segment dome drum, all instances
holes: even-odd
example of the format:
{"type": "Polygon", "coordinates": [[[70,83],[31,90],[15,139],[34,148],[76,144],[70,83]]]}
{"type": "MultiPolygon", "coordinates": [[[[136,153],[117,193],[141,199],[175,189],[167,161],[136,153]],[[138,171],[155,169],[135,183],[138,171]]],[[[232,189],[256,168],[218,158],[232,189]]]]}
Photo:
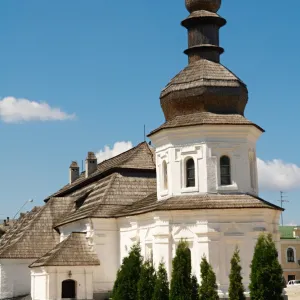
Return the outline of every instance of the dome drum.
{"type": "Polygon", "coordinates": [[[219,27],[219,28],[224,26],[226,24],[226,20],[218,15],[218,14],[206,12],[207,11],[196,11],[191,14],[184,20],[181,23],[182,26],[188,29],[196,25],[203,24],[214,24],[219,27]]]}
{"type": "Polygon", "coordinates": [[[189,90],[183,90],[175,91],[161,98],[161,106],[167,121],[171,120],[177,116],[203,112],[209,112],[219,114],[237,114],[244,115],[244,110],[246,106],[248,97],[248,93],[246,87],[229,87],[225,89],[216,87],[200,87],[189,90]]]}
{"type": "MultiPolygon", "coordinates": [[[[218,31],[215,30],[214,25],[210,24],[202,27],[195,27],[189,31],[188,36],[189,40],[188,47],[190,48],[196,46],[201,46],[205,47],[210,46],[214,47],[219,46],[219,36],[218,31]]],[[[213,50],[215,49],[210,49],[213,50]]]]}
{"type": "Polygon", "coordinates": [[[185,50],[184,53],[188,55],[189,61],[190,64],[199,60],[200,59],[207,59],[214,62],[220,62],[220,56],[224,51],[224,49],[220,47],[213,45],[205,45],[201,44],[203,45],[199,45],[191,47],[185,50]]]}

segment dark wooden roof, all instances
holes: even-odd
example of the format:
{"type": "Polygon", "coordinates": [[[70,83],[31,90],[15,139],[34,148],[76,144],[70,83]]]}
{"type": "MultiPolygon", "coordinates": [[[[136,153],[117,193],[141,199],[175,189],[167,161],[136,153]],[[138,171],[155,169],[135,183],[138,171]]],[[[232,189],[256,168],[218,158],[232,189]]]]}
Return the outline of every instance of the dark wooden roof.
{"type": "Polygon", "coordinates": [[[215,113],[226,114],[244,114],[244,110],[248,100],[248,91],[246,85],[233,73],[221,64],[205,59],[201,59],[190,64],[171,80],[162,91],[160,96],[162,108],[164,112],[166,120],[170,120],[177,116],[206,111],[215,113]]]}
{"type": "Polygon", "coordinates": [[[203,125],[241,125],[254,126],[263,132],[265,131],[261,127],[250,121],[243,116],[238,114],[216,114],[208,112],[199,112],[199,113],[177,116],[171,120],[167,121],[162,125],[156,129],[151,132],[148,136],[150,136],[159,131],[163,129],[167,129],[174,128],[190,126],[203,125]]]}
{"type": "Polygon", "coordinates": [[[115,216],[117,212],[137,201],[144,198],[150,194],[156,191],[156,175],[150,176],[146,174],[127,172],[123,172],[121,173],[114,173],[90,185],[86,188],[73,193],[71,196],[76,197],[84,197],[82,204],[79,208],[75,203],[69,214],[63,216],[55,226],[60,226],[67,223],[86,218],[110,218],[115,216]]]}
{"type": "Polygon", "coordinates": [[[236,209],[265,208],[269,209],[282,210],[281,208],[258,197],[247,194],[209,194],[199,195],[179,196],[168,198],[167,200],[157,201],[157,193],[153,193],[144,199],[135,203],[121,211],[117,215],[118,217],[142,214],[155,211],[182,210],[192,210],[215,209],[236,209]]]}
{"type": "Polygon", "coordinates": [[[93,250],[88,244],[86,237],[86,233],[82,233],[72,232],[65,240],[58,244],[50,251],[37,260],[29,266],[30,268],[46,266],[94,266],[101,265],[97,255],[93,250]]]}
{"type": "Polygon", "coordinates": [[[71,184],[66,185],[55,193],[45,199],[46,202],[52,197],[63,196],[83,187],[83,186],[88,185],[92,182],[99,180],[99,178],[107,176],[108,173],[112,173],[117,169],[129,169],[151,171],[155,172],[155,158],[153,150],[146,142],[142,142],[135,147],[112,158],[99,163],[97,167],[97,171],[93,173],[87,178],[85,176],[85,172],[81,173],[80,177],[71,184]]]}
{"type": "Polygon", "coordinates": [[[42,207],[38,208],[34,208],[31,212],[25,214],[17,220],[17,222],[4,234],[0,240],[0,258],[6,258],[17,259],[30,258],[37,259],[55,246],[59,241],[59,235],[53,228],[56,222],[71,209],[74,199],[70,198],[52,198],[49,202],[42,207]]]}
{"type": "Polygon", "coordinates": [[[0,240],[0,258],[28,258],[37,259],[55,247],[59,241],[59,234],[54,228],[58,225],[64,224],[90,217],[101,218],[106,218],[113,217],[116,212],[141,199],[156,191],[156,178],[154,154],[153,149],[148,146],[147,143],[141,143],[136,147],[109,160],[103,162],[98,165],[98,169],[95,173],[91,175],[92,180],[86,179],[84,173],[78,181],[73,184],[66,186],[51,197],[47,199],[46,203],[43,207],[34,209],[30,212],[21,216],[14,225],[4,234],[0,240]]]}
{"type": "Polygon", "coordinates": [[[224,66],[223,65],[209,60],[201,59],[189,65],[173,78],[161,92],[161,97],[166,97],[169,93],[174,92],[179,92],[184,91],[188,92],[190,90],[197,89],[200,87],[234,87],[247,86],[238,77],[224,66]]]}

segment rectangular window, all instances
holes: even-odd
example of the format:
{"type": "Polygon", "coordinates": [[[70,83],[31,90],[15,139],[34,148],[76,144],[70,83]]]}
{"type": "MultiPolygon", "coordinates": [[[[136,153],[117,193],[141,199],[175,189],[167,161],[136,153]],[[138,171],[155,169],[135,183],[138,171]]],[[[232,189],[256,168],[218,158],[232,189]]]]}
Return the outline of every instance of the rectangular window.
{"type": "Polygon", "coordinates": [[[291,280],[295,280],[295,275],[288,275],[288,282],[291,280]]]}
{"type": "Polygon", "coordinates": [[[194,187],[195,185],[195,169],[188,169],[187,172],[187,187],[194,187]]]}
{"type": "Polygon", "coordinates": [[[231,183],[230,166],[221,166],[221,185],[230,185],[231,183]]]}

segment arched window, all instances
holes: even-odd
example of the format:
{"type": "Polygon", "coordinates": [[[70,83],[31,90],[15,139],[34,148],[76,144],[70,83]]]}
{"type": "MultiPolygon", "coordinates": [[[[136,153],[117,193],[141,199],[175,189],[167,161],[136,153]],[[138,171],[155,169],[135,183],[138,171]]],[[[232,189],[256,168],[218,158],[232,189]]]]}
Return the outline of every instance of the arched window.
{"type": "Polygon", "coordinates": [[[287,261],[290,262],[295,262],[295,258],[294,251],[292,248],[288,248],[287,251],[287,261]]]}
{"type": "Polygon", "coordinates": [[[231,183],[231,175],[230,158],[227,156],[222,156],[220,159],[220,165],[221,181],[221,185],[230,185],[231,183]]]}
{"type": "Polygon", "coordinates": [[[186,187],[195,187],[195,164],[193,159],[191,158],[186,161],[186,187]]]}
{"type": "Polygon", "coordinates": [[[168,176],[167,165],[166,161],[163,161],[162,167],[162,171],[163,173],[162,175],[163,179],[163,183],[162,181],[163,188],[164,190],[168,190],[168,176]]]}

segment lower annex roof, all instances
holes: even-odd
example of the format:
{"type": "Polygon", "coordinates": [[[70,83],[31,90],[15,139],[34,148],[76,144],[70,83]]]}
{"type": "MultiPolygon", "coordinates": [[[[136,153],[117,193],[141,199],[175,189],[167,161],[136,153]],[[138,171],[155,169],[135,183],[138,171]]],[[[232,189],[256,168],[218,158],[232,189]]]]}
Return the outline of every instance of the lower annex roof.
{"type": "Polygon", "coordinates": [[[82,233],[72,232],[65,240],[58,244],[50,251],[40,258],[34,262],[29,266],[30,268],[46,266],[92,266],[101,265],[97,255],[93,250],[88,244],[86,237],[86,233],[82,233]]]}

